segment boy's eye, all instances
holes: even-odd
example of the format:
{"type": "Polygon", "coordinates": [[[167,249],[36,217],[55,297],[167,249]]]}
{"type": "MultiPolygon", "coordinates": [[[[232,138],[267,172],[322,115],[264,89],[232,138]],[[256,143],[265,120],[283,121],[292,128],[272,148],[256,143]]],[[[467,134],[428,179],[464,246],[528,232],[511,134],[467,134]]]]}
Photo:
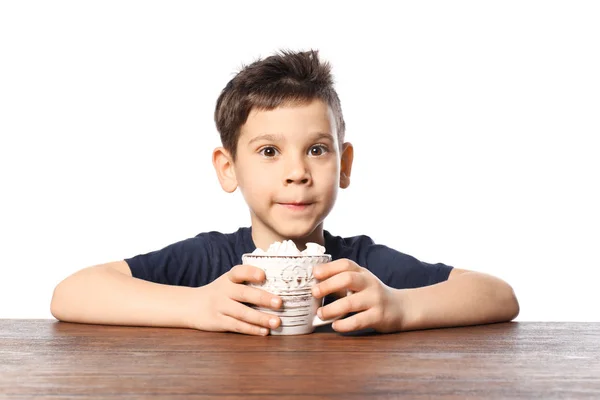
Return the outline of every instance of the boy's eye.
{"type": "Polygon", "coordinates": [[[274,157],[277,153],[277,151],[274,147],[269,146],[262,148],[259,152],[259,154],[263,155],[265,157],[270,158],[274,157]]]}
{"type": "MultiPolygon", "coordinates": [[[[328,147],[320,144],[321,145],[316,145],[312,146],[309,150],[309,155],[314,156],[321,156],[329,151],[328,147]]],[[[271,146],[266,146],[259,150],[259,154],[267,158],[272,158],[278,155],[278,151],[275,147],[271,146]]]]}
{"type": "Polygon", "coordinates": [[[327,147],[324,145],[314,145],[316,146],[312,146],[309,151],[311,156],[320,156],[328,152],[329,151],[327,147]]]}

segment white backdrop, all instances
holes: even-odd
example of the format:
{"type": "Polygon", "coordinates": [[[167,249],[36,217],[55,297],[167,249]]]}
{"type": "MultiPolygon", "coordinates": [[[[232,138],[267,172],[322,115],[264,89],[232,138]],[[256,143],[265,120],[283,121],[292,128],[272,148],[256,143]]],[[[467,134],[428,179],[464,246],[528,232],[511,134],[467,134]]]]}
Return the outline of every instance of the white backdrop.
{"type": "Polygon", "coordinates": [[[600,321],[598,278],[600,237],[600,144],[600,7],[596,1],[405,2],[392,9],[384,2],[259,1],[243,2],[95,2],[0,2],[1,261],[0,288],[0,318],[52,318],[48,308],[54,286],[80,268],[145,253],[208,230],[232,231],[249,224],[248,211],[239,192],[231,195],[220,190],[210,159],[212,149],[220,144],[212,118],[216,96],[241,65],[283,49],[320,49],[322,57],[332,63],[347,124],[347,139],[356,146],[352,185],[342,193],[325,227],[335,235],[368,234],[379,242],[428,262],[439,262],[496,275],[512,284],[522,305],[519,320],[600,321]]]}

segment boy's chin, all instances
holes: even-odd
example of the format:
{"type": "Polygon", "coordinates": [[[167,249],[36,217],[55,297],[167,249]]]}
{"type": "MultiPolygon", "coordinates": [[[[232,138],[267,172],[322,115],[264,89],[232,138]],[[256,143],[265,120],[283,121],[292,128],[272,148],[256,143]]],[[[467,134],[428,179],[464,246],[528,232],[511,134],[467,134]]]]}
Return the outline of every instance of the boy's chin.
{"type": "Polygon", "coordinates": [[[315,230],[319,224],[309,224],[294,223],[290,224],[278,224],[272,228],[283,238],[287,240],[303,239],[311,235],[315,230]]]}

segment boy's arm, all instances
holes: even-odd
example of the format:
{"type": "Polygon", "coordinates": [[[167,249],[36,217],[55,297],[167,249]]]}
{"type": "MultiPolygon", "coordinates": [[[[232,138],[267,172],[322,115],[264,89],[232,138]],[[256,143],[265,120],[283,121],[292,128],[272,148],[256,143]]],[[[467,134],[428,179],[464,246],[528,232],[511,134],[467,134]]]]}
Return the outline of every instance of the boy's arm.
{"type": "Polygon", "coordinates": [[[124,261],[118,261],[86,268],[75,273],[58,284],[54,291],[51,303],[51,314],[61,321],[100,324],[119,325],[189,327],[187,304],[195,294],[194,288],[165,285],[133,278],[128,264],[124,261]]]}
{"type": "Polygon", "coordinates": [[[399,330],[414,330],[441,327],[462,326],[509,321],[515,318],[519,312],[519,305],[514,292],[510,285],[498,278],[482,273],[454,268],[451,272],[448,280],[434,285],[413,289],[395,290],[395,295],[404,312],[400,322],[399,330]]]}
{"type": "Polygon", "coordinates": [[[396,289],[386,285],[370,271],[347,259],[340,259],[315,267],[313,271],[316,278],[321,281],[312,290],[313,295],[318,298],[343,290],[350,290],[351,294],[318,309],[318,314],[321,319],[330,319],[342,317],[350,313],[356,313],[333,323],[334,331],[346,332],[368,328],[373,328],[379,332],[389,332],[444,327],[473,325],[509,321],[519,314],[519,305],[511,286],[502,280],[486,274],[465,270],[453,269],[447,281],[427,286],[411,289],[396,289]]]}
{"type": "Polygon", "coordinates": [[[128,265],[124,260],[83,269],[65,279],[55,289],[51,303],[51,313],[61,321],[97,324],[193,328],[210,331],[229,331],[257,335],[267,335],[270,328],[277,328],[281,322],[279,318],[249,307],[248,303],[268,308],[277,309],[282,305],[280,297],[257,288],[251,287],[243,283],[259,283],[265,280],[264,271],[253,266],[239,265],[234,267],[209,284],[199,287],[174,286],[155,283],[133,277],[128,265]]]}

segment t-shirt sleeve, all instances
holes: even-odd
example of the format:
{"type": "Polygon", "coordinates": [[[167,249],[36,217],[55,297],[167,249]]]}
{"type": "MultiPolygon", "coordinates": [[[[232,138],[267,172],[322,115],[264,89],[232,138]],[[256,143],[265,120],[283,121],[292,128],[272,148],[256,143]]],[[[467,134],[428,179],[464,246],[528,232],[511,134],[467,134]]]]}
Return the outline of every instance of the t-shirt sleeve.
{"type": "Polygon", "coordinates": [[[138,255],[125,259],[131,270],[133,277],[157,283],[172,285],[196,287],[206,284],[208,280],[209,270],[209,260],[206,239],[200,236],[181,241],[170,245],[160,250],[138,255]]]}
{"type": "Polygon", "coordinates": [[[427,286],[442,282],[447,280],[453,267],[440,263],[433,264],[420,261],[414,257],[399,252],[386,246],[380,245],[372,245],[368,250],[366,260],[367,268],[382,280],[388,286],[398,289],[414,288],[427,286]]]}

